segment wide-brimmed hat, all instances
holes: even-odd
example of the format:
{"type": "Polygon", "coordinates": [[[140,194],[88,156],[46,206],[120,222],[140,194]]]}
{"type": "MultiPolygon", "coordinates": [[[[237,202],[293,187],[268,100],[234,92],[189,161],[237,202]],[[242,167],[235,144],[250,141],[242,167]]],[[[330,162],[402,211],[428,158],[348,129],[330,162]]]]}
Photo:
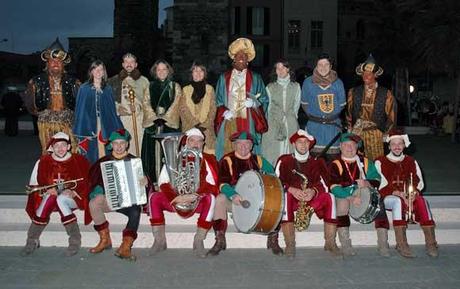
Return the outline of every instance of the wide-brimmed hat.
{"type": "Polygon", "coordinates": [[[108,151],[113,149],[112,144],[113,141],[120,139],[124,140],[129,143],[131,136],[129,132],[127,130],[123,129],[119,129],[115,131],[114,131],[110,134],[107,146],[108,151]]]}
{"type": "Polygon", "coordinates": [[[364,72],[365,71],[369,71],[373,73],[377,76],[379,76],[383,74],[383,68],[378,65],[377,64],[372,54],[369,54],[369,55],[366,61],[358,65],[355,70],[356,74],[361,76],[364,72]]]}
{"type": "Polygon", "coordinates": [[[253,60],[255,58],[256,54],[253,42],[249,39],[245,38],[238,38],[231,43],[228,49],[228,54],[231,59],[234,59],[236,54],[240,51],[242,51],[248,56],[248,60],[249,62],[253,60]]]}
{"type": "Polygon", "coordinates": [[[348,132],[346,133],[342,133],[340,137],[340,143],[346,142],[348,141],[352,141],[356,143],[359,149],[362,146],[363,142],[361,138],[357,135],[352,133],[348,133],[348,132]]]}
{"type": "Polygon", "coordinates": [[[390,141],[397,138],[401,138],[404,141],[405,147],[408,147],[411,143],[409,139],[408,134],[405,134],[403,130],[399,128],[393,128],[386,137],[385,140],[388,143],[390,143],[390,141]]]}
{"type": "Polygon", "coordinates": [[[289,140],[291,144],[293,144],[299,139],[304,138],[308,139],[309,143],[309,148],[310,148],[314,145],[316,141],[314,137],[311,135],[305,130],[300,129],[298,130],[290,136],[289,140]]]}
{"type": "Polygon", "coordinates": [[[64,64],[68,64],[71,62],[71,58],[69,54],[64,49],[58,38],[56,38],[56,40],[47,48],[41,53],[41,59],[46,62],[50,59],[57,59],[61,60],[64,64]]]}
{"type": "Polygon", "coordinates": [[[53,152],[53,145],[57,143],[57,142],[64,141],[68,143],[69,144],[71,144],[70,137],[66,133],[62,132],[57,132],[59,133],[54,134],[47,144],[47,151],[49,152],[53,152]]]}

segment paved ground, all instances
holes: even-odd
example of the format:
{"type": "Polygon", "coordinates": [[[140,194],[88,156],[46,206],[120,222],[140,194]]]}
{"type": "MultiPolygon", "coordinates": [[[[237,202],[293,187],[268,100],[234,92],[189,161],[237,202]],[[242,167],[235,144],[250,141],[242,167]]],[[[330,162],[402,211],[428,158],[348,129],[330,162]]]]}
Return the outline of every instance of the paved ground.
{"type": "Polygon", "coordinates": [[[404,259],[394,254],[389,258],[378,257],[375,248],[358,248],[359,255],[342,260],[331,257],[321,249],[304,248],[299,250],[297,258],[292,261],[282,257],[273,256],[265,249],[228,250],[216,257],[204,259],[198,259],[192,255],[190,250],[169,250],[155,257],[148,256],[148,249],[134,249],[138,257],[137,263],[118,259],[109,251],[93,257],[86,252],[81,252],[73,257],[62,257],[63,248],[42,248],[30,257],[18,257],[19,248],[0,248],[0,284],[3,289],[23,288],[50,289],[85,288],[89,289],[174,288],[298,288],[314,288],[318,289],[335,288],[351,289],[366,288],[372,289],[423,288],[440,288],[447,289],[460,287],[460,246],[442,246],[440,258],[434,259],[430,258],[424,254],[424,248],[419,246],[412,248],[419,256],[414,259],[404,259]]]}

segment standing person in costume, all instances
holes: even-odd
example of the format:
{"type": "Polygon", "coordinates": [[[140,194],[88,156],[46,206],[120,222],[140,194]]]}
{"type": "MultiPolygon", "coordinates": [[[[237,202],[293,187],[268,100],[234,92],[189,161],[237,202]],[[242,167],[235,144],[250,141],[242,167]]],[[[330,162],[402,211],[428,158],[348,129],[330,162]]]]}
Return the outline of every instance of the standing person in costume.
{"type": "Polygon", "coordinates": [[[206,68],[202,63],[194,62],[191,67],[192,79],[191,83],[183,88],[183,96],[180,98],[179,107],[182,131],[185,132],[194,127],[197,127],[204,132],[205,138],[206,140],[204,148],[204,152],[211,154],[215,154],[215,142],[216,138],[214,130],[214,121],[216,112],[215,93],[213,87],[206,82],[206,76],[207,72],[206,68]]]}
{"type": "MultiPolygon", "coordinates": [[[[193,150],[198,153],[200,158],[199,173],[199,184],[196,192],[189,192],[186,194],[178,194],[178,188],[173,186],[175,181],[171,180],[166,165],[163,166],[159,179],[159,183],[160,191],[151,194],[149,201],[150,217],[154,239],[154,243],[151,249],[152,254],[165,250],[167,246],[165,231],[165,224],[164,211],[175,212],[183,218],[189,218],[195,214],[199,214],[196,233],[194,237],[193,248],[195,254],[200,257],[206,257],[206,253],[203,242],[206,237],[208,231],[212,226],[212,221],[215,203],[215,197],[219,193],[218,184],[218,164],[214,156],[203,152],[205,137],[203,133],[197,128],[192,128],[185,132],[185,149],[193,150]]],[[[188,155],[185,160],[180,160],[179,162],[185,161],[195,163],[195,156],[188,155]]],[[[192,174],[189,178],[195,178],[192,174]]],[[[179,167],[183,164],[179,163],[179,167]]]]}
{"type": "MultiPolygon", "coordinates": [[[[380,194],[386,209],[391,211],[396,240],[396,249],[401,256],[410,258],[415,256],[411,251],[406,238],[407,221],[411,216],[405,217],[411,205],[413,216],[413,220],[419,223],[425,236],[426,252],[431,257],[438,257],[438,250],[435,235],[435,223],[428,203],[422,195],[422,191],[424,187],[424,182],[420,167],[416,160],[412,157],[404,154],[404,149],[410,145],[409,137],[400,130],[393,129],[385,141],[389,144],[390,153],[377,159],[375,163],[376,167],[382,178],[379,189],[380,194]],[[410,189],[413,194],[410,198],[406,195],[410,189]]],[[[388,233],[389,225],[386,212],[376,217],[375,226],[377,230],[379,253],[384,256],[389,256],[388,247],[388,233]]]]}
{"type": "Polygon", "coordinates": [[[219,161],[226,154],[232,151],[232,146],[229,137],[236,132],[247,131],[251,133],[255,138],[254,153],[259,154],[261,153],[260,143],[262,134],[268,130],[265,114],[268,106],[268,99],[263,81],[260,75],[250,70],[248,67],[249,62],[255,58],[255,49],[252,41],[246,38],[238,38],[230,44],[228,51],[229,57],[233,60],[232,69],[224,73],[219,77],[216,88],[216,102],[217,110],[215,122],[215,129],[217,137],[216,146],[216,156],[219,161]]]}
{"type": "MultiPolygon", "coordinates": [[[[106,249],[110,249],[112,245],[109,228],[109,224],[105,217],[105,213],[111,212],[106,199],[102,174],[101,168],[100,164],[105,161],[118,160],[127,160],[136,157],[128,153],[129,142],[131,137],[128,131],[121,129],[111,133],[107,147],[111,154],[104,156],[91,166],[90,175],[91,181],[90,185],[89,204],[88,206],[90,215],[86,214],[85,224],[89,224],[92,220],[94,223],[94,229],[98,232],[100,239],[97,245],[89,250],[92,254],[100,253],[106,249]]],[[[139,225],[141,213],[141,205],[132,205],[132,206],[119,209],[115,211],[128,217],[128,221],[126,226],[122,233],[122,242],[119,248],[116,250],[115,255],[123,259],[133,260],[136,258],[132,253],[131,249],[135,240],[137,239],[137,233],[139,225]]],[[[147,179],[142,180],[143,185],[147,185],[147,179]]]]}
{"type": "MultiPolygon", "coordinates": [[[[214,245],[207,253],[211,255],[217,255],[222,250],[226,250],[226,239],[225,235],[227,227],[227,210],[231,210],[232,202],[237,205],[241,205],[242,197],[234,190],[240,176],[245,172],[249,170],[253,170],[267,174],[274,175],[274,168],[268,161],[261,156],[252,153],[254,138],[249,132],[244,131],[235,133],[230,137],[234,150],[223,157],[219,163],[219,182],[220,194],[217,196],[214,217],[213,226],[216,236],[216,241],[214,245]]],[[[278,244],[278,230],[269,234],[267,240],[267,249],[271,249],[274,255],[282,255],[283,251],[278,244]]]]}
{"type": "Polygon", "coordinates": [[[70,63],[71,59],[69,54],[65,51],[62,45],[57,38],[50,46],[41,53],[41,59],[46,62],[46,67],[44,72],[34,77],[29,81],[25,99],[26,105],[31,114],[38,116],[38,132],[43,154],[47,154],[47,145],[52,136],[58,132],[63,132],[69,135],[74,151],[76,150],[76,144],[72,132],[72,127],[74,119],[74,111],[76,103],[76,97],[80,82],[75,78],[66,73],[64,66],[70,63]]]}
{"type": "Polygon", "coordinates": [[[277,158],[281,155],[293,152],[293,148],[289,144],[288,137],[298,130],[299,127],[297,117],[300,105],[300,98],[301,92],[300,85],[295,80],[294,75],[289,64],[286,60],[280,60],[274,64],[274,79],[267,87],[267,91],[269,102],[267,119],[270,130],[262,136],[262,154],[271,164],[275,165],[277,158]]]}
{"type": "Polygon", "coordinates": [[[46,189],[36,191],[30,194],[28,200],[26,210],[32,221],[27,234],[27,242],[21,253],[23,255],[29,255],[40,246],[39,237],[49,222],[52,211],[58,211],[61,217],[61,221],[69,237],[69,244],[65,255],[69,256],[77,254],[81,246],[81,236],[76,215],[72,212],[77,209],[85,210],[87,203],[87,199],[89,186],[88,173],[90,166],[89,162],[81,155],[71,153],[71,141],[69,135],[59,132],[51,138],[47,148],[48,154],[42,156],[35,164],[30,180],[29,184],[32,189],[57,184],[46,189]],[[62,184],[66,182],[79,179],[83,179],[72,183],[62,184]]]}
{"type": "Polygon", "coordinates": [[[337,231],[342,249],[343,255],[355,255],[351,240],[349,230],[350,224],[349,209],[351,205],[360,205],[361,200],[358,196],[353,194],[356,188],[372,187],[377,188],[380,183],[380,176],[377,171],[373,162],[367,158],[358,156],[357,151],[362,144],[362,140],[356,135],[349,133],[343,133],[340,138],[340,146],[341,156],[329,164],[330,190],[336,199],[337,217],[337,231]]]}
{"type": "Polygon", "coordinates": [[[144,95],[143,103],[144,117],[143,121],[144,133],[142,148],[142,161],[145,174],[149,177],[151,181],[155,183],[160,172],[161,166],[161,159],[162,155],[160,142],[155,137],[156,134],[174,132],[179,128],[179,109],[178,111],[179,102],[182,92],[180,85],[173,81],[173,69],[169,63],[164,60],[157,60],[153,65],[150,72],[154,79],[150,84],[150,95],[144,95]]]}
{"type": "Polygon", "coordinates": [[[123,69],[116,75],[108,79],[108,84],[112,87],[115,100],[117,114],[119,115],[125,129],[127,129],[134,138],[133,114],[136,118],[137,142],[138,147],[136,149],[136,141],[132,142],[129,148],[129,153],[138,157],[140,156],[143,134],[143,126],[142,128],[143,115],[142,102],[145,96],[149,94],[149,80],[141,74],[137,67],[138,65],[136,56],[130,53],[126,53],[122,58],[122,65],[123,69]],[[133,90],[135,95],[134,106],[131,105],[129,94],[130,90],[133,90]]]}
{"type": "Polygon", "coordinates": [[[124,128],[116,112],[115,103],[113,97],[113,91],[111,86],[107,84],[107,75],[105,66],[102,61],[97,60],[91,63],[88,72],[88,81],[81,86],[78,92],[76,109],[75,114],[75,123],[73,129],[74,133],[78,140],[80,154],[83,154],[92,164],[108,153],[105,146],[110,133],[115,130],[124,128]]]}
{"type": "MultiPolygon", "coordinates": [[[[342,125],[340,117],[341,111],[345,108],[346,100],[344,87],[342,82],[338,77],[336,71],[332,70],[332,61],[328,54],[322,54],[317,58],[316,66],[313,71],[313,75],[304,80],[302,87],[302,107],[308,117],[306,128],[316,138],[316,143],[310,152],[313,156],[318,156],[325,148],[342,130],[342,125]]],[[[326,159],[330,161],[339,155],[339,142],[338,138],[331,146],[326,153],[326,159]]]]}
{"type": "Polygon", "coordinates": [[[390,90],[377,84],[376,78],[383,73],[383,69],[377,65],[371,54],[368,59],[356,67],[356,73],[363,78],[364,85],[359,86],[351,89],[348,94],[347,105],[347,120],[349,129],[355,134],[361,137],[364,143],[365,156],[373,161],[384,154],[383,145],[383,135],[387,133],[395,124],[396,118],[394,98],[390,90]]]}
{"type": "Polygon", "coordinates": [[[294,153],[282,155],[277,162],[275,172],[280,179],[285,190],[285,195],[286,203],[281,223],[281,228],[283,232],[286,245],[285,254],[289,257],[295,257],[295,239],[294,212],[299,216],[300,202],[304,202],[308,212],[305,222],[305,226],[308,227],[311,215],[315,212],[319,218],[324,220],[324,236],[325,242],[324,249],[334,255],[340,255],[340,251],[335,242],[337,227],[335,197],[328,191],[328,172],[325,162],[321,159],[316,159],[310,155],[309,150],[313,146],[315,141],[314,137],[303,130],[299,130],[290,136],[289,141],[294,147],[294,153]],[[302,177],[306,177],[308,183],[306,188],[303,188],[305,180],[302,177]]]}

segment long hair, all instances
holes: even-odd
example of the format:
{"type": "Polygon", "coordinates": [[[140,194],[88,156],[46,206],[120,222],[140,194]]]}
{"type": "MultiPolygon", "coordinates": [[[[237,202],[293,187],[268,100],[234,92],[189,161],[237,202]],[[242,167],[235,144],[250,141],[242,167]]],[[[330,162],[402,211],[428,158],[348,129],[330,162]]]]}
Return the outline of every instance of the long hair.
{"type": "Polygon", "coordinates": [[[279,59],[274,63],[271,75],[271,81],[274,82],[278,79],[277,78],[276,67],[278,63],[282,64],[282,65],[288,69],[289,69],[290,80],[291,82],[295,82],[295,74],[291,66],[287,60],[283,58],[282,58],[280,59],[279,59]]]}
{"type": "Polygon", "coordinates": [[[202,62],[198,61],[194,61],[190,69],[190,80],[193,81],[193,77],[192,74],[194,69],[196,68],[200,68],[204,73],[204,79],[202,80],[206,80],[207,76],[207,69],[205,65],[202,62]]]}
{"type": "Polygon", "coordinates": [[[88,81],[90,84],[94,84],[94,79],[92,75],[92,71],[97,67],[102,65],[104,73],[101,82],[101,88],[103,88],[106,86],[108,78],[106,68],[104,63],[100,60],[96,60],[91,63],[89,68],[88,71],[88,81]]]}
{"type": "Polygon", "coordinates": [[[151,68],[150,71],[151,76],[155,79],[158,79],[156,73],[157,66],[162,63],[163,64],[167,67],[168,71],[168,73],[167,80],[172,79],[172,77],[174,73],[174,71],[172,67],[167,61],[163,59],[160,59],[156,61],[151,68]]]}

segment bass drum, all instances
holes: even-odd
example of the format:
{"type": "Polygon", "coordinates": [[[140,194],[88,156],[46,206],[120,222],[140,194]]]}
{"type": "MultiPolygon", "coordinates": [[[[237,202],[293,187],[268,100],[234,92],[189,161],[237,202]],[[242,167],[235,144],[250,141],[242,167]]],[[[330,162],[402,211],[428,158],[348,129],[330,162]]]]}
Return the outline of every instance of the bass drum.
{"type": "Polygon", "coordinates": [[[373,222],[375,218],[376,218],[380,211],[380,198],[378,190],[374,188],[364,187],[366,188],[358,188],[353,191],[353,196],[358,196],[361,200],[360,206],[355,206],[352,204],[350,204],[349,215],[356,221],[363,224],[367,224],[373,222]]]}
{"type": "Polygon", "coordinates": [[[239,232],[246,233],[253,233],[268,234],[274,231],[279,224],[282,217],[285,202],[282,184],[277,176],[265,175],[255,171],[251,170],[242,174],[235,187],[236,192],[246,201],[250,203],[247,208],[232,203],[232,216],[235,226],[239,232]]]}

